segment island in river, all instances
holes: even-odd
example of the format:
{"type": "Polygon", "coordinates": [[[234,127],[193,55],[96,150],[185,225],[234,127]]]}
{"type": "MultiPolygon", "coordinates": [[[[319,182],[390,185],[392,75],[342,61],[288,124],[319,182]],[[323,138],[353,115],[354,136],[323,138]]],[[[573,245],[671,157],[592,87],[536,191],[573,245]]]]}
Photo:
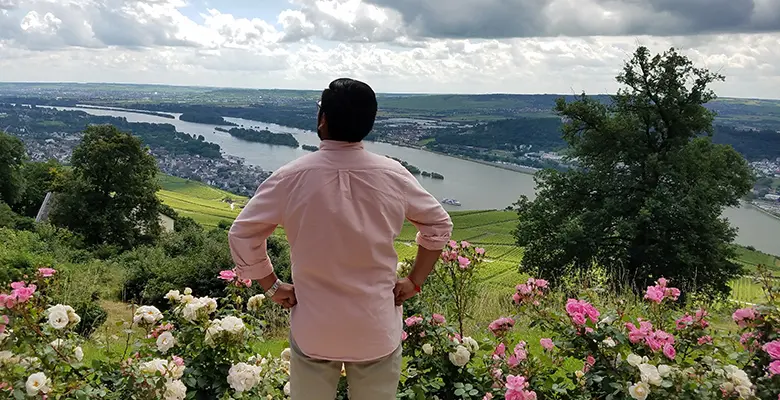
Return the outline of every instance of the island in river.
{"type": "Polygon", "coordinates": [[[185,112],[180,115],[179,119],[183,121],[195,123],[209,124],[220,125],[233,126],[237,126],[237,124],[230,122],[226,121],[222,116],[214,112],[206,112],[201,111],[197,112],[185,112]]]}
{"type": "Polygon", "coordinates": [[[386,155],[386,157],[390,158],[402,164],[408,171],[414,175],[420,175],[434,179],[443,180],[444,176],[436,172],[421,171],[417,166],[412,165],[405,161],[397,158],[386,155]]]}
{"type": "Polygon", "coordinates": [[[245,141],[285,146],[296,148],[300,145],[297,139],[291,133],[274,133],[267,130],[257,130],[241,128],[232,128],[228,130],[220,127],[216,127],[215,130],[228,133],[232,136],[245,141]]]}

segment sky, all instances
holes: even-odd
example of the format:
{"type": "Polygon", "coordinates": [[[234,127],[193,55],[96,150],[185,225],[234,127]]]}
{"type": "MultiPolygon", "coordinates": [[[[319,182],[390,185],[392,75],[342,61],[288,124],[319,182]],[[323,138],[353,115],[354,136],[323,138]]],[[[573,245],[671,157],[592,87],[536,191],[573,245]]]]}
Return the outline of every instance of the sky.
{"type": "Polygon", "coordinates": [[[640,44],[657,53],[676,47],[698,66],[721,72],[727,80],[713,87],[720,96],[780,99],[780,0],[0,0],[0,81],[47,82],[112,82],[283,89],[322,89],[335,78],[348,77],[363,80],[380,93],[613,93],[619,86],[614,80],[623,63],[640,44]]]}

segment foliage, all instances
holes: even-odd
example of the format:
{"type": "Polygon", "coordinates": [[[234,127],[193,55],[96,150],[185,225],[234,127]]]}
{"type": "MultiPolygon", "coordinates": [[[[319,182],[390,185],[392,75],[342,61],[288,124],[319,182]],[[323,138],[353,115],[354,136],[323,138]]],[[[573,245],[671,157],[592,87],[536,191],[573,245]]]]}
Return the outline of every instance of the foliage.
{"type": "Polygon", "coordinates": [[[299,142],[289,133],[274,133],[267,130],[261,130],[259,131],[251,129],[236,128],[232,128],[227,132],[232,136],[246,141],[293,147],[299,147],[299,142]]]}
{"type": "Polygon", "coordinates": [[[218,125],[237,125],[227,121],[221,116],[215,112],[207,112],[209,113],[200,112],[196,113],[188,112],[180,115],[179,119],[183,121],[191,122],[196,123],[218,125]]]}
{"type": "MultiPolygon", "coordinates": [[[[168,291],[176,288],[189,287],[196,292],[213,297],[222,297],[225,293],[224,283],[217,278],[219,271],[230,269],[234,266],[227,240],[227,234],[224,230],[216,229],[205,231],[198,227],[194,227],[185,230],[162,235],[157,246],[143,246],[119,256],[115,261],[124,266],[127,272],[123,290],[126,300],[162,307],[166,304],[164,296],[168,291]]],[[[268,252],[273,262],[278,276],[286,281],[290,280],[290,266],[288,245],[282,238],[272,237],[268,239],[268,252]]]]}
{"type": "Polygon", "coordinates": [[[18,200],[13,205],[14,210],[20,214],[28,217],[35,218],[38,213],[47,193],[52,190],[53,185],[62,172],[62,165],[55,160],[50,160],[46,162],[26,162],[21,169],[23,188],[18,200]]]}
{"type": "Polygon", "coordinates": [[[124,349],[118,357],[85,364],[82,340],[74,334],[74,329],[84,321],[72,306],[54,303],[48,295],[48,289],[58,271],[46,268],[38,271],[34,283],[15,282],[10,293],[0,294],[0,309],[9,313],[0,319],[0,393],[13,398],[34,397],[56,399],[161,399],[170,400],[199,399],[238,399],[253,396],[282,398],[288,390],[289,360],[260,357],[252,353],[248,343],[261,337],[263,323],[252,314],[262,309],[263,295],[242,300],[242,287],[232,286],[225,298],[194,297],[191,290],[172,291],[166,296],[173,306],[165,315],[152,305],[136,308],[133,320],[125,323],[126,338],[124,349]]]}
{"type": "Polygon", "coordinates": [[[142,147],[139,139],[110,125],[89,126],[85,131],[81,144],[74,149],[72,157],[73,172],[61,185],[51,216],[54,222],[84,236],[87,243],[96,245],[111,244],[127,249],[142,243],[148,243],[158,236],[162,229],[159,222],[160,201],[155,195],[159,188],[156,178],[158,171],[156,160],[142,147]]]}
{"type": "Polygon", "coordinates": [[[442,252],[441,261],[434,269],[431,280],[436,281],[434,287],[439,288],[439,295],[437,300],[446,307],[450,314],[455,316],[459,334],[464,336],[464,323],[469,316],[477,293],[477,273],[485,254],[485,249],[473,246],[466,241],[458,242],[451,240],[448,244],[448,248],[442,252]]]}
{"type": "Polygon", "coordinates": [[[707,87],[723,77],[695,67],[689,60],[672,49],[664,54],[651,57],[647,49],[640,46],[617,79],[624,86],[608,106],[584,96],[573,102],[559,101],[556,110],[567,121],[562,132],[580,168],[564,172],[542,171],[537,175],[538,197],[533,203],[523,196],[517,203],[520,220],[516,233],[517,243],[525,248],[522,268],[557,284],[566,276],[579,276],[602,268],[616,285],[627,281],[636,292],[662,275],[671,277],[688,291],[719,297],[728,293],[728,282],[741,272],[741,268],[730,260],[735,256],[731,243],[736,232],[721,215],[725,206],[735,206],[751,186],[751,173],[745,160],[730,147],[713,144],[705,134],[711,134],[713,114],[702,106],[716,96],[707,87]]]}
{"type": "Polygon", "coordinates": [[[22,189],[22,184],[23,180],[21,170],[24,162],[27,157],[23,142],[19,139],[0,131],[0,201],[13,204],[17,201],[22,189]]]}

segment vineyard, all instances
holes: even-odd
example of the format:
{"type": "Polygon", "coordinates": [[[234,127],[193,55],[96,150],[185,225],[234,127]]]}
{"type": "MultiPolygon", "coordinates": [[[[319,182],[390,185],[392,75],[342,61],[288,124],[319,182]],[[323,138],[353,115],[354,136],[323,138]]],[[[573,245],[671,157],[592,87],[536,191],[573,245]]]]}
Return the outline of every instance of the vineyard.
{"type": "MultiPolygon", "coordinates": [[[[487,260],[481,267],[480,276],[482,283],[492,291],[509,293],[524,276],[517,271],[523,255],[523,249],[514,245],[515,239],[512,233],[517,225],[517,213],[509,211],[484,210],[452,212],[451,215],[454,226],[453,239],[460,241],[465,240],[486,249],[487,260]]],[[[231,222],[237,216],[247,199],[197,182],[162,175],[160,179],[162,190],[157,194],[165,204],[175,209],[180,215],[190,217],[202,225],[215,228],[220,221],[231,222]],[[227,197],[236,201],[236,205],[232,211],[230,204],[224,201],[227,197]]],[[[780,272],[780,261],[777,257],[740,247],[736,261],[746,267],[748,271],[754,270],[757,265],[763,264],[780,272]]],[[[414,242],[417,230],[411,223],[406,222],[396,240],[395,247],[400,260],[412,260],[417,250],[414,242]]],[[[761,289],[749,276],[734,281],[732,298],[737,301],[746,302],[754,302],[762,297],[761,289]]],[[[276,235],[284,235],[282,228],[278,228],[276,235]]]]}

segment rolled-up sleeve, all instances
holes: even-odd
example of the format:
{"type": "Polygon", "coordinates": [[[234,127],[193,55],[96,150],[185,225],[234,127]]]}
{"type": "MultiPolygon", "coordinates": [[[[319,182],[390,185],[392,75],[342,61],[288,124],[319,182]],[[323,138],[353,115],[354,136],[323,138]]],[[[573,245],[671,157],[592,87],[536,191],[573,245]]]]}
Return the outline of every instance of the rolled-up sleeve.
{"type": "Polygon", "coordinates": [[[437,199],[424,189],[413,175],[408,174],[407,180],[408,180],[406,196],[407,203],[406,210],[406,217],[418,230],[415,243],[429,250],[442,250],[450,239],[452,234],[453,225],[450,216],[437,199]]]}
{"type": "Polygon", "coordinates": [[[273,272],[273,266],[267,252],[267,238],[272,235],[277,226],[283,225],[284,215],[288,194],[286,186],[281,175],[274,173],[259,186],[255,194],[240,213],[232,225],[229,234],[229,244],[232,257],[236,266],[236,272],[241,279],[249,279],[256,280],[264,278],[273,272]]]}

